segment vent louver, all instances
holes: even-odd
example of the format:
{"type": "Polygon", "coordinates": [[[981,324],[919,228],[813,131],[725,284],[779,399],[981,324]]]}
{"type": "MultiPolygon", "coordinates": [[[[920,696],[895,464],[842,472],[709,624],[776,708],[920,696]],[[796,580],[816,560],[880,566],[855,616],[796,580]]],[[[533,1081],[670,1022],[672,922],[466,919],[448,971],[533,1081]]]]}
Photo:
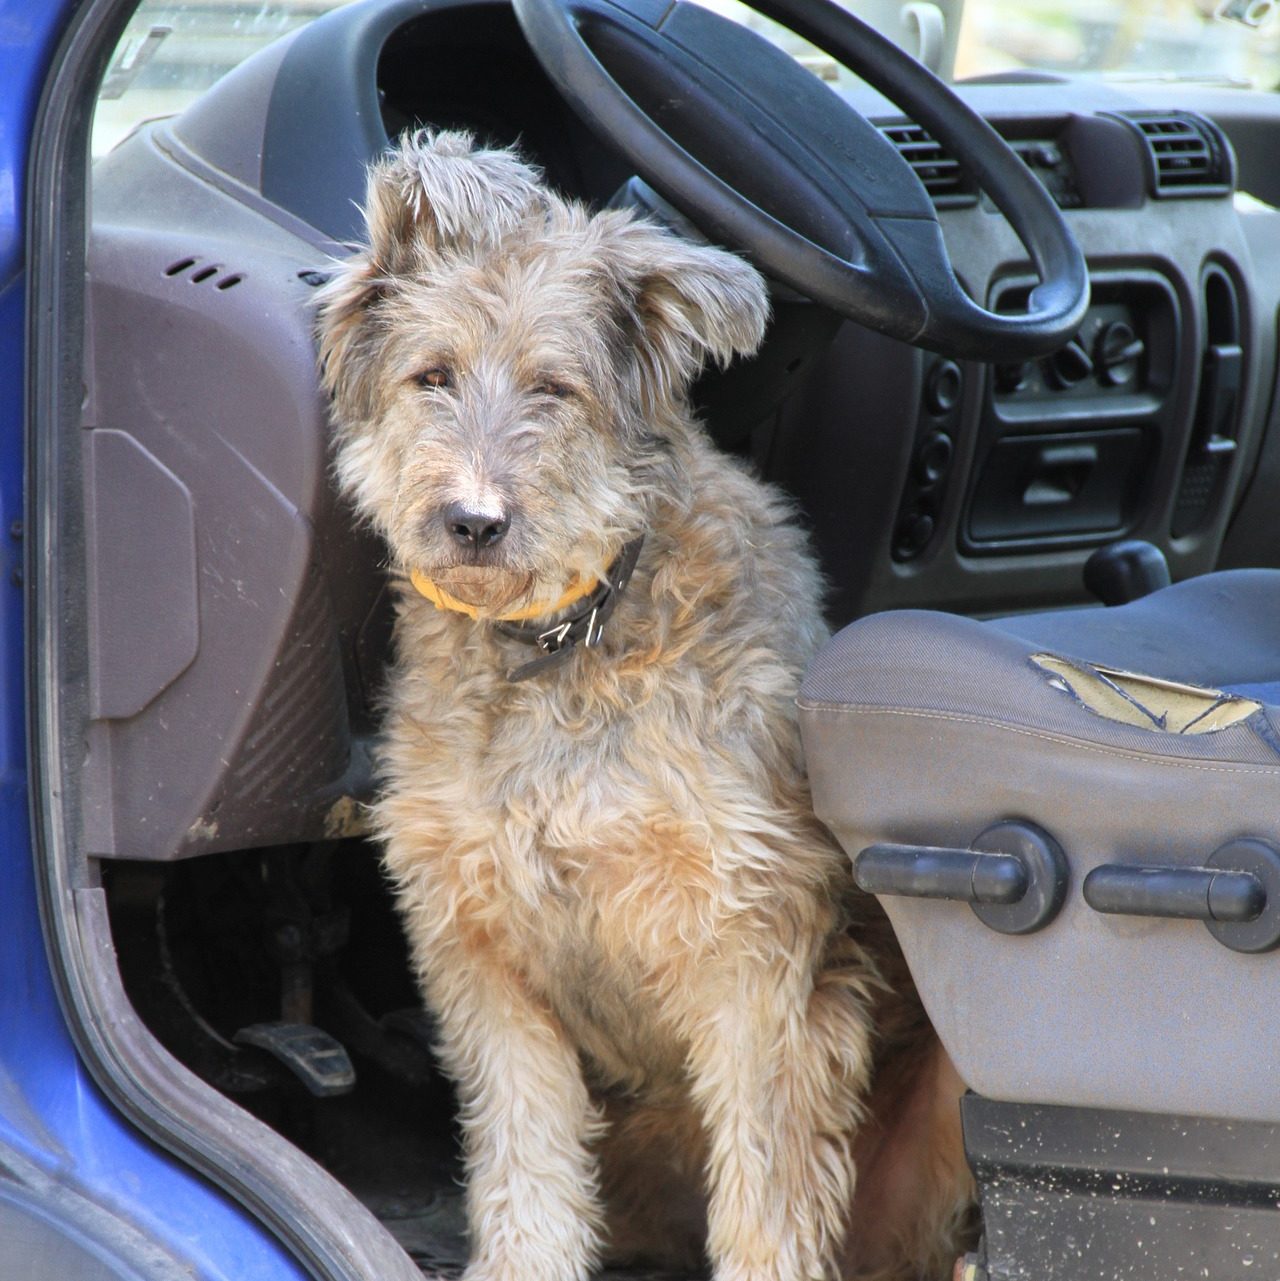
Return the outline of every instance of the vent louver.
{"type": "Polygon", "coordinates": [[[218,277],[215,282],[215,288],[220,291],[226,291],[241,283],[246,277],[243,272],[235,271],[228,272],[219,264],[202,263],[200,259],[192,257],[186,257],[165,267],[162,274],[166,277],[173,279],[185,277],[191,284],[200,284],[218,277]]]}
{"type": "Polygon", "coordinates": [[[1151,191],[1156,198],[1173,198],[1227,195],[1234,188],[1234,157],[1225,135],[1208,119],[1190,111],[1119,113],[1118,117],[1136,131],[1142,139],[1148,162],[1151,191]]]}
{"type": "Polygon", "coordinates": [[[956,160],[920,126],[910,123],[879,125],[881,132],[895,147],[916,174],[937,207],[946,208],[974,204],[977,199],[975,188],[956,160]]]}

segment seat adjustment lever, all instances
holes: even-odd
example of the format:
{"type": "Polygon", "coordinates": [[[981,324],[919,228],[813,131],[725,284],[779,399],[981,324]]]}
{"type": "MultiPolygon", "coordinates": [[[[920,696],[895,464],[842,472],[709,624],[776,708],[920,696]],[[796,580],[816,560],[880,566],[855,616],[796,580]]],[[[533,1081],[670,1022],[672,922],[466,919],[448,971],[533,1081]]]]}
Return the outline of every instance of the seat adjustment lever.
{"type": "Polygon", "coordinates": [[[862,890],[876,894],[966,902],[985,924],[1001,933],[1022,934],[1043,928],[1057,915],[1065,896],[1068,872],[1065,858],[1054,839],[1030,823],[1006,821],[984,830],[968,849],[879,843],[863,848],[854,861],[855,881],[862,890]]]}
{"type": "Polygon", "coordinates": [[[1018,901],[1025,894],[1028,874],[1021,860],[1011,855],[977,853],[971,850],[886,844],[876,844],[862,851],[857,861],[857,883],[865,892],[953,900],[971,903],[1006,904],[1018,901]]]}
{"type": "Polygon", "coordinates": [[[1086,904],[1099,913],[1202,921],[1213,936],[1230,949],[1245,952],[1262,952],[1280,945],[1280,853],[1258,839],[1238,839],[1221,846],[1199,867],[1105,864],[1094,868],[1084,879],[1083,894],[1086,904]]]}
{"type": "Polygon", "coordinates": [[[1258,879],[1250,873],[1219,870],[1207,867],[1159,867],[1104,865],[1090,871],[1084,882],[1083,892],[1087,904],[1099,913],[1215,921],[1244,922],[1255,920],[1266,906],[1265,890],[1258,879]]]}

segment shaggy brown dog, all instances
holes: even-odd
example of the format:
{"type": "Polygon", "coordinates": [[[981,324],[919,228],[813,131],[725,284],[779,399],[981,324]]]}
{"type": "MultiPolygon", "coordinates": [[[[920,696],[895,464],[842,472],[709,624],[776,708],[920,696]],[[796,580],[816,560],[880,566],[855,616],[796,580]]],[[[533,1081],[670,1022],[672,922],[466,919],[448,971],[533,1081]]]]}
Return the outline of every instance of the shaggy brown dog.
{"type": "Polygon", "coordinates": [[[387,541],[402,581],[377,819],[424,994],[440,1023],[442,1057],[462,1096],[474,1281],[578,1281],[607,1249],[710,1258],[718,1281],[805,1281],[862,1268],[902,1274],[948,1266],[949,1230],[968,1193],[955,1142],[955,1077],[921,1046],[908,1006],[890,992],[881,955],[888,936],[872,902],[851,897],[847,861],[811,814],[792,704],[804,666],[824,637],[818,576],[785,501],[715,450],[690,415],[685,392],[701,364],[755,351],[768,321],[767,291],[754,269],[729,253],[686,243],[621,211],[593,215],[543,189],[537,173],[508,151],[476,151],[465,134],[414,134],[370,174],[367,248],[343,265],[322,302],[322,370],[335,405],[340,483],[387,541]],[[854,1139],[873,1089],[879,1025],[882,1043],[917,1055],[879,1073],[886,1112],[854,1139]],[[872,1173],[846,1246],[858,1142],[872,1173]]]}

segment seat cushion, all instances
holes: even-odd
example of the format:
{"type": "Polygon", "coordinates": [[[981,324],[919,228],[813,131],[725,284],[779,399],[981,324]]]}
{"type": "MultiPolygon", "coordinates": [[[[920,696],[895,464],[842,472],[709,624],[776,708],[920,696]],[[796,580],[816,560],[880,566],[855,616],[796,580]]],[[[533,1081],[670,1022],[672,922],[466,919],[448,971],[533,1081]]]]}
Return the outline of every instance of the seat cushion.
{"type": "Polygon", "coordinates": [[[986,930],[964,903],[884,898],[931,1016],[969,1086],[998,1099],[1280,1120],[1280,1094],[1259,1066],[1280,1056],[1280,954],[1245,956],[1226,950],[1197,922],[1101,916],[1079,894],[1084,875],[1102,862],[1197,867],[1220,845],[1243,835],[1280,843],[1280,571],[1238,571],[1186,581],[1127,606],[1015,617],[989,622],[925,611],[888,612],[860,620],[838,634],[815,659],[800,692],[800,718],[816,811],[852,856],[874,842],[965,847],[985,828],[1004,819],[1028,820],[1053,835],[1067,854],[1071,880],[1062,914],[1041,933],[1015,938],[986,930]],[[1208,1036],[1194,1014],[1214,1011],[1208,1036]]]}
{"type": "Polygon", "coordinates": [[[1280,570],[1237,570],[1189,579],[1121,607],[1066,610],[1009,617],[993,622],[992,626],[1053,652],[1188,683],[1222,687],[1242,683],[1280,685],[1280,570]]]}

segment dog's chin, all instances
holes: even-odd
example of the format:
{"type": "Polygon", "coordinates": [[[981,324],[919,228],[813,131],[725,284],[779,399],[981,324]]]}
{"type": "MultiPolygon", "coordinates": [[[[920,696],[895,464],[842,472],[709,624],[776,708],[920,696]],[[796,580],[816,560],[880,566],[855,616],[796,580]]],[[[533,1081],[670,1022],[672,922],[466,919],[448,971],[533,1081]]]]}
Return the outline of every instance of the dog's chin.
{"type": "Polygon", "coordinates": [[[534,576],[529,573],[488,566],[463,565],[445,568],[428,574],[436,584],[458,600],[485,613],[497,614],[512,606],[524,603],[534,583],[534,576]]]}

